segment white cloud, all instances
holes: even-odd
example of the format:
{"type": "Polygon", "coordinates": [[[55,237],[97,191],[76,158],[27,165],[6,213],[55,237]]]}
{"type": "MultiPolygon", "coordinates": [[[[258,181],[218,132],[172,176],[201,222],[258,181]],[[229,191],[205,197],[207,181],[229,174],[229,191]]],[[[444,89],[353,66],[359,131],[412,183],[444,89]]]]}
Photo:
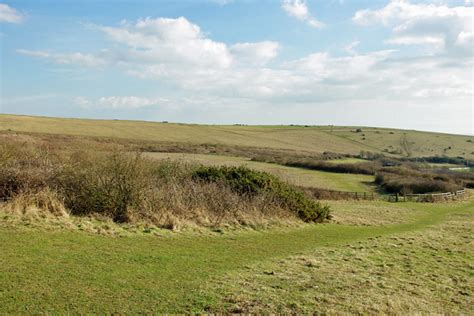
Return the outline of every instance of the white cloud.
{"type": "Polygon", "coordinates": [[[314,28],[321,28],[325,26],[324,24],[311,15],[308,8],[305,0],[283,0],[282,5],[283,10],[289,15],[298,19],[304,21],[314,28]]]}
{"type": "Polygon", "coordinates": [[[146,61],[182,64],[202,65],[216,67],[229,67],[232,63],[232,57],[227,47],[224,43],[213,41],[205,37],[201,31],[199,26],[190,22],[185,17],[181,17],[176,19],[168,18],[160,18],[154,19],[150,18],[140,19],[135,23],[123,22],[120,27],[100,27],[101,30],[108,35],[110,39],[118,43],[123,44],[133,51],[134,58],[146,61]]]}
{"type": "Polygon", "coordinates": [[[51,53],[43,51],[39,51],[22,49],[17,49],[17,52],[23,55],[52,60],[54,62],[58,64],[68,64],[85,66],[90,67],[97,67],[105,65],[105,60],[98,56],[90,54],[85,54],[77,52],[73,53],[51,53]]]}
{"type": "Polygon", "coordinates": [[[393,36],[387,43],[400,45],[432,45],[436,48],[441,48],[450,53],[473,55],[473,32],[474,8],[461,6],[457,7],[449,7],[443,4],[413,4],[406,0],[392,0],[389,4],[378,10],[365,9],[356,12],[352,20],[361,25],[381,24],[392,28],[393,36]]]}
{"type": "MultiPolygon", "coordinates": [[[[307,107],[308,113],[331,112],[330,107],[339,108],[371,104],[372,109],[386,115],[392,106],[405,109],[409,114],[409,105],[423,105],[422,111],[446,111],[451,105],[463,109],[469,108],[474,94],[472,87],[472,72],[474,61],[473,55],[454,56],[449,54],[409,56],[396,50],[384,50],[362,53],[355,51],[360,42],[355,41],[346,46],[347,56],[336,56],[324,51],[316,52],[301,57],[283,61],[276,58],[280,47],[279,43],[268,41],[228,44],[214,41],[197,26],[184,18],[172,19],[149,19],[140,19],[136,23],[124,22],[119,27],[96,26],[95,30],[105,33],[112,42],[108,49],[89,56],[91,60],[101,60],[103,68],[110,67],[160,86],[173,87],[161,95],[173,100],[180,100],[176,103],[164,99],[135,96],[112,96],[95,99],[76,97],[76,104],[88,108],[133,109],[148,107],[160,109],[174,107],[187,113],[205,115],[211,123],[216,108],[222,109],[219,118],[244,111],[242,117],[256,110],[261,120],[267,113],[292,113],[294,107],[302,110],[307,107]],[[200,58],[193,56],[194,51],[200,58]]],[[[87,66],[83,58],[72,58],[70,54],[63,54],[41,51],[18,50],[23,54],[39,58],[45,58],[59,63],[63,60],[87,66]]],[[[413,41],[407,33],[397,38],[398,44],[408,45],[413,41]]],[[[470,33],[458,33],[457,41],[470,41],[470,33]]],[[[428,38],[424,42],[436,41],[428,38]]]]}
{"type": "Polygon", "coordinates": [[[84,97],[78,97],[74,98],[74,102],[78,105],[84,108],[93,108],[124,109],[135,109],[153,106],[158,106],[166,103],[170,101],[163,98],[148,98],[133,96],[107,96],[95,100],[91,100],[84,97]]]}
{"type": "Polygon", "coordinates": [[[252,64],[265,64],[277,56],[280,47],[279,43],[271,41],[262,41],[264,42],[250,43],[239,43],[235,44],[230,47],[230,51],[234,54],[239,61],[252,64]]]}
{"type": "Polygon", "coordinates": [[[6,4],[0,3],[0,23],[4,22],[7,23],[15,23],[17,24],[23,22],[24,18],[24,15],[19,12],[15,9],[11,7],[6,4]]]}

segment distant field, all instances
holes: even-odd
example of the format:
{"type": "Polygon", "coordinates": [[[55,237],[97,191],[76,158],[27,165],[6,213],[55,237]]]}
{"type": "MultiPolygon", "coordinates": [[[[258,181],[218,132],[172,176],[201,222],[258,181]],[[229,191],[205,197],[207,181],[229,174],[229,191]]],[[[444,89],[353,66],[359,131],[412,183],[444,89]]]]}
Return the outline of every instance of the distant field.
{"type": "Polygon", "coordinates": [[[431,156],[436,155],[463,156],[469,159],[474,159],[474,137],[435,133],[376,128],[360,128],[362,132],[355,132],[356,127],[302,126],[244,126],[222,125],[202,125],[148,122],[138,121],[69,119],[6,115],[0,115],[0,130],[71,135],[93,136],[152,141],[162,141],[192,144],[223,144],[233,146],[245,146],[278,149],[284,149],[310,153],[320,153],[326,151],[357,154],[362,150],[375,152],[390,151],[397,151],[400,147],[400,140],[405,132],[415,156],[431,156]]]}
{"type": "Polygon", "coordinates": [[[349,164],[356,163],[367,162],[367,160],[356,158],[347,158],[343,159],[338,159],[328,160],[325,162],[336,164],[349,164]]]}
{"type": "Polygon", "coordinates": [[[296,185],[307,187],[314,187],[334,190],[358,192],[371,191],[372,187],[368,184],[374,181],[374,177],[368,175],[348,174],[344,174],[302,169],[261,162],[255,162],[245,158],[225,156],[196,154],[166,153],[146,153],[145,156],[156,159],[168,159],[199,163],[207,165],[222,165],[239,166],[244,165],[250,168],[258,170],[272,173],[287,181],[296,185]]]}

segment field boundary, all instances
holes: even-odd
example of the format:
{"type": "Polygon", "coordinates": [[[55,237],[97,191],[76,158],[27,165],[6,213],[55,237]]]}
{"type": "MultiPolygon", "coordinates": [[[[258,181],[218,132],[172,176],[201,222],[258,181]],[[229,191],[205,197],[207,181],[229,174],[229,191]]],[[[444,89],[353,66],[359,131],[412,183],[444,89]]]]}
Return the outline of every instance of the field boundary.
{"type": "Polygon", "coordinates": [[[401,195],[397,194],[389,196],[389,202],[434,202],[449,201],[458,200],[464,198],[466,194],[466,189],[461,189],[463,190],[459,190],[452,192],[437,193],[425,194],[409,194],[401,195]]]}
{"type": "Polygon", "coordinates": [[[466,196],[467,192],[465,189],[450,192],[419,194],[380,194],[373,192],[351,192],[314,188],[300,188],[310,194],[313,198],[334,200],[335,199],[366,200],[382,200],[390,202],[432,202],[453,201],[462,199],[466,196]]]}

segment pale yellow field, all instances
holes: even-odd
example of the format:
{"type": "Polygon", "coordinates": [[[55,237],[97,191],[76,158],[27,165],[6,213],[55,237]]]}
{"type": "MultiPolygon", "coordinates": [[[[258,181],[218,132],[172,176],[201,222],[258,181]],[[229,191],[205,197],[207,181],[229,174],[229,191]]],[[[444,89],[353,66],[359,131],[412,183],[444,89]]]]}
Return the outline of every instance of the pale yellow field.
{"type": "Polygon", "coordinates": [[[362,128],[362,132],[355,133],[355,127],[340,127],[316,126],[312,127],[292,126],[244,126],[222,125],[203,125],[164,123],[137,121],[69,119],[8,115],[1,114],[0,119],[0,131],[10,130],[12,131],[107,137],[151,141],[160,141],[190,144],[217,144],[291,150],[310,153],[318,153],[326,151],[357,154],[362,150],[366,151],[379,152],[385,150],[397,150],[400,146],[400,139],[403,133],[407,133],[408,141],[412,143],[413,155],[418,156],[431,156],[435,155],[462,156],[470,159],[474,159],[474,137],[434,133],[375,128],[362,128]]]}

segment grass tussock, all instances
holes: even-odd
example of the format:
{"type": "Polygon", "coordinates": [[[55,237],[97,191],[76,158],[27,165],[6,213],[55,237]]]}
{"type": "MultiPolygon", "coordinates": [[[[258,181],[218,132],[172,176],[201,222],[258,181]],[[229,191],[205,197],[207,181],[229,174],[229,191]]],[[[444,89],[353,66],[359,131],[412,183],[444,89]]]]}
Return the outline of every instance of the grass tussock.
{"type": "MultiPolygon", "coordinates": [[[[0,177],[0,199],[9,200],[7,208],[16,213],[23,213],[33,208],[42,210],[47,214],[55,216],[64,216],[68,214],[79,216],[95,215],[111,219],[117,223],[145,223],[171,229],[178,229],[190,222],[196,225],[216,227],[226,225],[258,226],[276,220],[303,220],[309,222],[320,222],[329,217],[329,208],[310,199],[297,189],[265,173],[253,171],[245,168],[236,168],[232,179],[224,177],[203,177],[203,166],[167,161],[152,161],[143,158],[140,154],[120,151],[104,152],[79,151],[69,154],[60,154],[47,148],[12,146],[5,145],[1,148],[0,177]],[[241,189],[250,184],[255,185],[252,190],[241,189]],[[270,181],[270,186],[264,186],[261,181],[270,181]]],[[[231,169],[223,167],[213,169],[216,175],[232,174],[231,169]]]]}
{"type": "Polygon", "coordinates": [[[13,197],[6,206],[7,211],[11,213],[17,214],[22,216],[40,218],[51,217],[49,216],[57,217],[68,218],[69,214],[64,205],[63,198],[59,196],[56,192],[52,191],[48,188],[47,188],[34,192],[24,192],[13,197]]]}

